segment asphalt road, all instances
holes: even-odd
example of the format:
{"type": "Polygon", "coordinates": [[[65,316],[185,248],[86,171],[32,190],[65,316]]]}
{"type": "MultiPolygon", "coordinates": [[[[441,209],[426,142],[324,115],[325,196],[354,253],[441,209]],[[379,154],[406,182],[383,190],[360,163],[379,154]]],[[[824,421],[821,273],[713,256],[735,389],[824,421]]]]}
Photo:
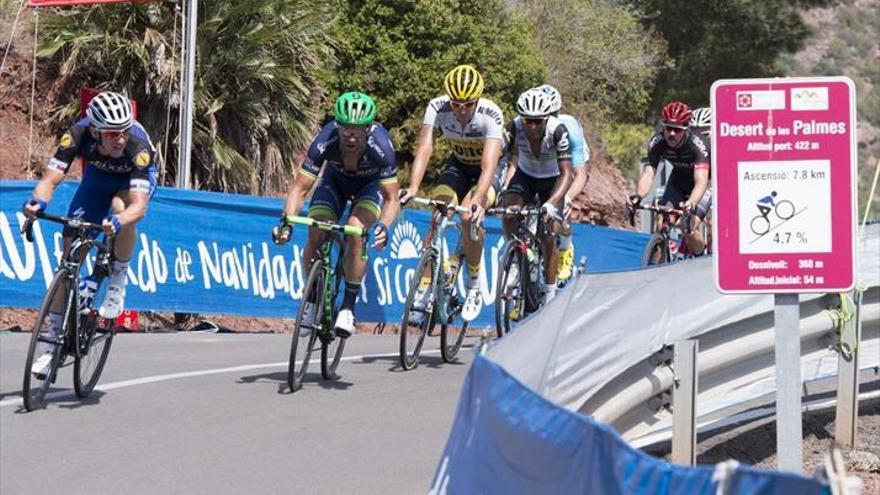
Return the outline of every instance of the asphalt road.
{"type": "Polygon", "coordinates": [[[218,494],[222,493],[299,494],[425,494],[449,433],[462,382],[473,356],[474,338],[467,338],[458,363],[444,364],[438,353],[439,338],[429,337],[420,367],[403,373],[396,363],[397,338],[390,336],[357,335],[349,342],[335,382],[322,382],[319,365],[312,363],[303,389],[291,395],[285,388],[289,335],[253,334],[118,334],[99,385],[88,400],[79,401],[72,391],[72,367],[63,369],[47,408],[28,413],[22,409],[20,395],[23,366],[29,334],[0,334],[0,494],[218,494]]]}

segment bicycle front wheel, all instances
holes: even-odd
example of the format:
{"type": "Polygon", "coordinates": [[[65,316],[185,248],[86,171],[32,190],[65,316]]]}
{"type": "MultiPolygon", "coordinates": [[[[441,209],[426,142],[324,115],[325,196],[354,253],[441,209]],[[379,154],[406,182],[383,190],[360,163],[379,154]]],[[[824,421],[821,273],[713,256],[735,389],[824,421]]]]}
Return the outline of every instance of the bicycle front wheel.
{"type": "MultiPolygon", "coordinates": [[[[25,410],[32,411],[42,406],[46,394],[51,384],[55,380],[62,352],[63,342],[59,335],[50,335],[49,330],[49,315],[52,302],[56,296],[64,298],[64,305],[69,305],[71,301],[69,289],[70,281],[68,270],[61,268],[56,272],[43,300],[32,332],[25,363],[22,393],[25,410]],[[47,350],[51,351],[51,361],[44,374],[39,375],[32,373],[32,367],[34,363],[47,350]]],[[[61,315],[69,314],[69,309],[65,308],[61,315]]],[[[62,330],[68,325],[62,325],[62,330]]]]}
{"type": "MultiPolygon", "coordinates": [[[[328,339],[323,341],[321,359],[321,369],[322,377],[326,380],[334,380],[338,377],[336,370],[343,354],[345,345],[347,338],[342,338],[338,336],[334,336],[332,340],[328,339]]],[[[335,321],[335,314],[332,320],[335,321]]]]}
{"type": "Polygon", "coordinates": [[[415,368],[427,333],[434,323],[433,307],[429,307],[432,296],[431,292],[435,285],[435,269],[438,257],[435,249],[429,249],[422,256],[412,279],[405,303],[400,329],[399,361],[403,370],[409,370],[415,368]],[[428,282],[428,290],[420,296],[418,287],[428,282]]]}
{"type": "Polygon", "coordinates": [[[93,390],[102,372],[109,354],[114,334],[112,321],[102,319],[93,314],[81,317],[80,327],[78,331],[78,353],[75,358],[74,365],[74,388],[76,395],[80,398],[86,398],[93,390]]]}
{"type": "Polygon", "coordinates": [[[302,380],[306,372],[311,354],[323,319],[323,305],[320,301],[324,286],[324,263],[319,260],[313,263],[303,292],[293,331],[287,379],[290,390],[294,392],[300,389],[302,385],[302,380]],[[317,301],[312,304],[308,301],[317,301]]]}
{"type": "Polygon", "coordinates": [[[496,332],[499,339],[511,330],[511,322],[520,319],[525,309],[525,296],[524,277],[528,277],[525,254],[521,251],[518,242],[508,242],[501,260],[496,289],[495,313],[496,319],[496,332]]]}

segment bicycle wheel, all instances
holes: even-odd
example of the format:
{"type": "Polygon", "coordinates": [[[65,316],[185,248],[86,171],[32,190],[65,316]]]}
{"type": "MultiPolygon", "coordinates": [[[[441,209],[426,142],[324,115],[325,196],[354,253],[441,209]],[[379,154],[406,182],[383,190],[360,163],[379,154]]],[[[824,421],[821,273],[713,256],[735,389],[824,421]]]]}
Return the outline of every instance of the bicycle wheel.
{"type": "Polygon", "coordinates": [[[782,200],[775,206],[774,211],[777,217],[778,217],[782,220],[787,220],[794,216],[795,212],[795,206],[791,201],[787,200],[782,200]]]}
{"type": "Polygon", "coordinates": [[[320,301],[324,286],[324,266],[322,261],[318,260],[313,263],[303,292],[300,305],[295,322],[293,331],[287,378],[289,388],[293,393],[301,388],[302,381],[308,366],[310,357],[313,350],[317,335],[320,330],[323,317],[323,305],[319,303],[314,303],[310,321],[306,321],[306,310],[309,300],[320,301]]]}
{"type": "MultiPolygon", "coordinates": [[[[48,335],[49,323],[48,318],[51,305],[54,298],[61,290],[65,301],[65,311],[61,314],[68,314],[71,301],[69,288],[70,284],[69,273],[67,269],[61,268],[56,272],[43,300],[32,333],[25,363],[22,393],[25,410],[32,411],[42,406],[44,398],[50,386],[54,382],[63,349],[62,339],[56,340],[48,335]],[[54,344],[51,363],[45,375],[41,377],[36,375],[31,372],[32,365],[43,351],[43,346],[37,346],[38,342],[48,345],[54,344]]],[[[62,333],[69,324],[63,326],[62,333]]]]}
{"type": "MultiPolygon", "coordinates": [[[[321,363],[321,369],[322,377],[326,380],[333,380],[337,378],[336,371],[344,351],[344,348],[347,338],[342,338],[335,335],[335,332],[327,332],[327,338],[322,338],[321,363]],[[328,337],[332,335],[332,340],[328,337]]],[[[329,320],[334,323],[338,312],[335,309],[332,316],[329,320]]]]}
{"type": "MultiPolygon", "coordinates": [[[[75,336],[74,387],[76,395],[80,398],[86,398],[94,388],[102,372],[109,354],[114,334],[113,326],[115,322],[98,317],[96,309],[90,307],[87,314],[77,315],[79,323],[75,336]]],[[[98,288],[96,293],[100,293],[102,287],[108,279],[104,276],[98,283],[98,288]]],[[[95,296],[93,303],[99,299],[95,296]]]]}
{"type": "Polygon", "coordinates": [[[528,276],[525,256],[520,250],[518,242],[512,241],[506,245],[501,261],[496,288],[495,313],[496,325],[496,332],[499,339],[511,329],[511,321],[516,321],[520,319],[525,309],[525,290],[524,283],[528,276]],[[515,279],[510,278],[512,266],[517,266],[518,274],[515,279]]]}
{"type": "Polygon", "coordinates": [[[766,234],[770,228],[770,222],[768,218],[763,216],[756,216],[751,219],[750,225],[750,230],[755,234],[759,236],[766,234]]]}
{"type": "Polygon", "coordinates": [[[647,266],[667,263],[670,259],[668,243],[664,236],[656,232],[649,240],[643,252],[642,261],[642,266],[647,266]]]}
{"type": "Polygon", "coordinates": [[[433,249],[429,249],[423,253],[412,279],[405,303],[400,328],[399,360],[402,368],[408,370],[415,368],[426,336],[429,330],[435,324],[433,310],[429,302],[432,298],[435,285],[435,274],[438,258],[437,252],[433,249]],[[429,281],[428,290],[422,301],[416,301],[418,287],[424,278],[429,281]],[[421,303],[421,308],[415,307],[417,302],[421,303]]]}

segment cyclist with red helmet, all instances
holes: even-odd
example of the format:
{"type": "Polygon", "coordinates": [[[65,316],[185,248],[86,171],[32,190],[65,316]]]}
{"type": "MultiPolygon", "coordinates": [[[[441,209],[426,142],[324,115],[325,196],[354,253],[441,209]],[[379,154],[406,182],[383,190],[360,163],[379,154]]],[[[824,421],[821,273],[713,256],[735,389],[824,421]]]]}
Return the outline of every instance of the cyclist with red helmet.
{"type": "Polygon", "coordinates": [[[647,155],[643,160],[643,170],[637,185],[636,193],[630,196],[629,204],[638,205],[651,188],[660,159],[665,159],[673,168],[663,195],[657,202],[661,205],[674,205],[694,215],[686,239],[689,250],[693,253],[702,253],[705,247],[705,242],[699,228],[711,207],[711,190],[709,186],[710,162],[709,141],[699,133],[689,130],[689,125],[692,119],[692,112],[687,105],[679,101],[674,101],[665,105],[661,112],[662,130],[654,135],[649,141],[647,147],[647,155]]]}

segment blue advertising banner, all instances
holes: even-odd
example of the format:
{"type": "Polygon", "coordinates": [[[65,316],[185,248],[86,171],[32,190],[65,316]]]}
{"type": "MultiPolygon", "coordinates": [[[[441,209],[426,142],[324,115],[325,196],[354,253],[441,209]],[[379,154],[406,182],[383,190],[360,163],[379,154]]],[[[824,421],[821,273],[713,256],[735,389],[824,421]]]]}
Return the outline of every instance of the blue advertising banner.
{"type": "MultiPolygon", "coordinates": [[[[161,188],[150,202],[148,215],[139,225],[138,239],[130,266],[126,306],[130,309],[176,312],[230,314],[260,317],[291,317],[295,314],[307,274],[303,270],[302,249],[305,245],[306,228],[295,228],[292,242],[282,247],[274,246],[270,234],[283,205],[281,199],[161,188]]],[[[19,232],[24,220],[20,206],[32,195],[33,181],[1,181],[0,186],[0,307],[37,307],[59,261],[62,243],[60,225],[38,221],[34,229],[35,243],[27,243],[19,232]]],[[[430,224],[430,212],[405,209],[390,233],[390,243],[384,251],[369,250],[369,264],[356,313],[360,321],[397,323],[422,247],[422,239],[430,224]]],[[[647,236],[639,233],[593,226],[575,225],[576,260],[586,255],[588,272],[611,271],[638,267],[647,236]]],[[[505,244],[498,219],[488,219],[481,282],[486,308],[473,326],[494,326],[493,310],[499,254],[505,244]]],[[[66,181],[59,186],[47,211],[64,215],[79,183],[66,181]]],[[[454,250],[456,235],[446,240],[454,250]]]]}

